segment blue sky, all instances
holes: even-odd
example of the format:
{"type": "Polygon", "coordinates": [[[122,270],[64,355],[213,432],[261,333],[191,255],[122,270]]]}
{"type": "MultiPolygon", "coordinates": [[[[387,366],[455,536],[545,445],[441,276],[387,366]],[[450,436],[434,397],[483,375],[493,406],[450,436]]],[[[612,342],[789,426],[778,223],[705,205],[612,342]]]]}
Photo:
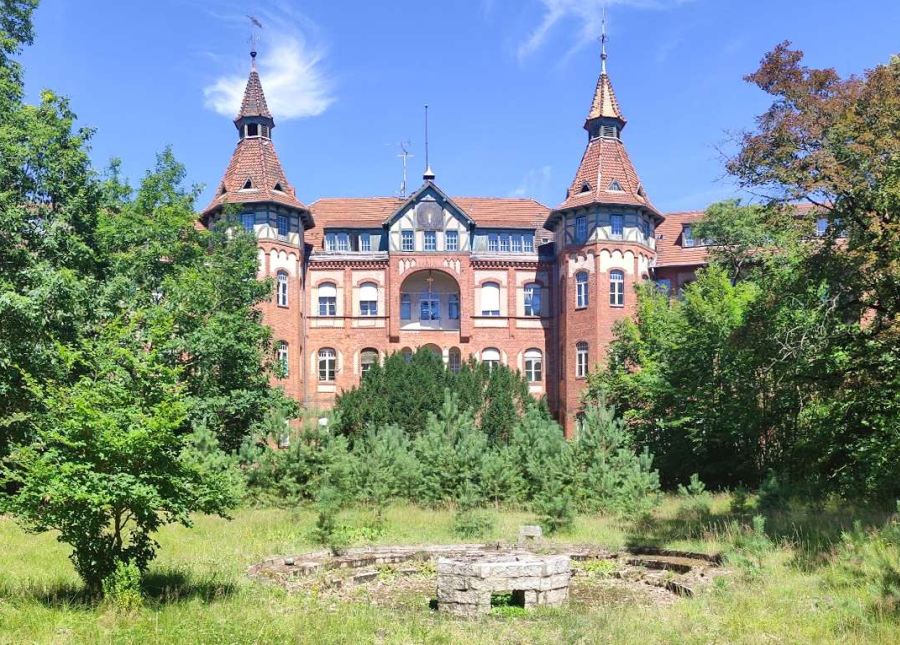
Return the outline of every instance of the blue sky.
{"type": "MultiPolygon", "coordinates": [[[[277,123],[273,136],[288,177],[306,203],[323,196],[396,195],[401,177],[399,142],[411,140],[410,187],[419,186],[423,162],[423,104],[430,104],[431,159],[439,185],[452,195],[531,196],[551,206],[558,204],[575,172],[587,138],[582,126],[599,69],[598,33],[603,0],[470,0],[369,2],[341,0],[277,1],[162,0],[135,2],[116,0],[43,0],[36,16],[37,42],[23,54],[29,100],[36,101],[42,87],[69,96],[82,125],[98,128],[91,153],[99,168],[117,156],[134,184],[152,164],[156,153],[169,143],[188,170],[189,182],[207,185],[199,206],[205,205],[234,148],[233,101],[249,70],[247,12],[260,18],[259,71],[277,123]]],[[[786,38],[805,51],[807,65],[835,67],[842,75],[863,72],[900,51],[900,0],[608,0],[609,72],[628,123],[622,136],[652,201],[663,211],[695,209],[735,193],[722,168],[722,153],[768,104],[765,94],[741,80],[775,44],[786,38]]]]}

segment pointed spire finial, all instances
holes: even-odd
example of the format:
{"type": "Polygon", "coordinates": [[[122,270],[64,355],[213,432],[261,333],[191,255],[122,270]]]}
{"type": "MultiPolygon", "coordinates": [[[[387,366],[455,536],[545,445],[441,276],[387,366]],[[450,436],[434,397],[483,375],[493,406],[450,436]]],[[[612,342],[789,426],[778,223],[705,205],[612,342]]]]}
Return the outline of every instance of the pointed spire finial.
{"type": "Polygon", "coordinates": [[[425,115],[425,162],[426,168],[422,178],[427,181],[433,181],[436,177],[430,165],[429,158],[429,148],[428,125],[428,107],[427,103],[424,107],[425,115]]]}
{"type": "Polygon", "coordinates": [[[606,64],[607,59],[606,44],[607,39],[606,26],[606,5],[604,4],[603,10],[601,36],[600,40],[601,42],[601,74],[604,75],[607,73],[606,64]]]}

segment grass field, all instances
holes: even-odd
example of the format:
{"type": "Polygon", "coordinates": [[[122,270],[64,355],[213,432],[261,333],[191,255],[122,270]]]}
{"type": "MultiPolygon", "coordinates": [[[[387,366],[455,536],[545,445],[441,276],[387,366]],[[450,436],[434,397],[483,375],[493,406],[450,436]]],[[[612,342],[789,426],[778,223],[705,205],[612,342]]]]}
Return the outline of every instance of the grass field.
{"type": "MultiPolygon", "coordinates": [[[[0,518],[0,643],[48,642],[221,643],[266,642],[363,643],[373,642],[482,643],[659,642],[674,643],[778,643],[791,642],[900,643],[900,617],[880,600],[886,582],[841,577],[831,555],[843,531],[856,520],[873,527],[885,522],[888,513],[856,513],[841,509],[801,509],[768,517],[767,532],[775,545],[762,551],[759,571],[742,566],[741,535],[729,513],[728,497],[715,497],[711,515],[684,519],[677,498],[668,497],[653,521],[636,530],[608,517],[581,516],[573,530],[557,540],[619,547],[631,541],[730,554],[734,573],[693,599],[680,599],[668,606],[625,605],[544,609],[522,616],[491,615],[473,623],[443,617],[428,609],[428,598],[415,599],[403,609],[377,608],[365,602],[341,602],[308,594],[288,594],[279,588],[251,582],[243,573],[249,565],[273,554],[298,553],[316,548],[308,539],[314,516],[310,510],[250,509],[238,511],[232,521],[199,516],[194,528],[169,527],[159,535],[160,552],[146,579],[147,601],[142,609],[126,612],[85,599],[67,556],[69,551],[51,536],[24,534],[9,518],[0,518]]],[[[399,505],[388,510],[386,528],[378,544],[457,543],[451,532],[452,513],[399,505]]],[[[514,539],[519,525],[534,520],[528,513],[500,512],[491,539],[514,539]]],[[[344,513],[343,523],[362,526],[368,514],[361,510],[344,513]]]]}

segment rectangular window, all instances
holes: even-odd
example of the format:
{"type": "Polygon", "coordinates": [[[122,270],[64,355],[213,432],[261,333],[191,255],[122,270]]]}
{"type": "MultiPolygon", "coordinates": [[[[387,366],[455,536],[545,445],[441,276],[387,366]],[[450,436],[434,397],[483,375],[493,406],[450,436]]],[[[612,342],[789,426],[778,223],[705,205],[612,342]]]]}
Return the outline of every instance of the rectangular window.
{"type": "Polygon", "coordinates": [[[510,250],[510,239],[508,235],[501,235],[499,239],[499,251],[507,254],[510,250]]]}
{"type": "Polygon", "coordinates": [[[288,216],[279,214],[276,219],[277,231],[278,237],[286,237],[289,233],[290,221],[288,216]]]}
{"type": "Polygon", "coordinates": [[[378,314],[377,301],[360,301],[360,316],[377,316],[378,314]]]}
{"type": "Polygon", "coordinates": [[[587,343],[578,343],[576,346],[576,355],[575,374],[577,378],[586,378],[588,371],[588,348],[587,343]]]}
{"type": "Polygon", "coordinates": [[[575,241],[578,243],[584,243],[587,239],[587,220],[586,216],[577,216],[575,222],[575,241]]]}
{"type": "Polygon", "coordinates": [[[338,233],[336,236],[337,251],[344,252],[348,252],[350,249],[350,241],[348,233],[338,233]]]}
{"type": "Polygon", "coordinates": [[[624,305],[624,289],[625,285],[623,272],[618,270],[614,270],[610,272],[610,305],[613,306],[619,307],[624,305]]]}
{"type": "Polygon", "coordinates": [[[495,234],[490,234],[488,237],[488,252],[497,252],[499,249],[499,236],[495,234]]]}
{"type": "Polygon", "coordinates": [[[445,236],[445,251],[457,251],[459,243],[458,232],[456,231],[446,231],[445,236]]]}
{"type": "Polygon", "coordinates": [[[359,250],[363,252],[369,252],[372,250],[371,245],[371,238],[369,233],[361,233],[359,236],[359,250]]]}
{"type": "Polygon", "coordinates": [[[245,213],[241,215],[241,223],[246,232],[250,232],[254,231],[255,217],[254,213],[245,213]]]}
{"type": "Polygon", "coordinates": [[[541,313],[541,289],[539,285],[535,284],[530,284],[525,286],[524,299],[524,315],[529,316],[539,316],[541,313]]]}
{"type": "Polygon", "coordinates": [[[671,295],[671,279],[661,278],[656,280],[656,287],[658,291],[667,295],[671,295]]]}
{"type": "Polygon", "coordinates": [[[401,251],[414,251],[414,232],[410,230],[405,230],[401,232],[401,251]]]}
{"type": "Polygon", "coordinates": [[[614,238],[621,238],[624,233],[624,217],[621,215],[612,214],[610,218],[611,233],[614,238]]]}
{"type": "Polygon", "coordinates": [[[534,251],[534,247],[533,243],[534,241],[532,236],[527,235],[523,237],[523,252],[530,253],[534,251]]]}
{"type": "Polygon", "coordinates": [[[425,321],[440,320],[440,301],[437,296],[427,295],[423,295],[420,299],[420,320],[425,321]]]}
{"type": "Polygon", "coordinates": [[[826,235],[828,228],[828,218],[818,218],[816,221],[816,235],[821,237],[826,235]]]}
{"type": "Polygon", "coordinates": [[[513,235],[510,239],[510,249],[512,253],[521,253],[522,249],[522,240],[521,236],[513,235]]]}
{"type": "Polygon", "coordinates": [[[458,320],[460,316],[459,311],[459,296],[456,294],[450,294],[448,302],[448,316],[450,320],[458,320]]]}
{"type": "Polygon", "coordinates": [[[424,231],[424,251],[437,251],[437,237],[435,231],[424,231]]]}
{"type": "Polygon", "coordinates": [[[692,225],[683,225],[682,234],[682,247],[694,247],[696,243],[693,237],[692,229],[692,225]]]}
{"type": "Polygon", "coordinates": [[[336,297],[321,296],[319,299],[319,316],[336,316],[336,297]]]}
{"type": "Polygon", "coordinates": [[[650,229],[650,225],[648,221],[642,219],[640,222],[640,229],[643,236],[645,240],[649,240],[651,236],[650,229]]]}
{"type": "Polygon", "coordinates": [[[334,233],[327,233],[325,236],[325,249],[328,251],[336,251],[336,237],[334,233]]]}

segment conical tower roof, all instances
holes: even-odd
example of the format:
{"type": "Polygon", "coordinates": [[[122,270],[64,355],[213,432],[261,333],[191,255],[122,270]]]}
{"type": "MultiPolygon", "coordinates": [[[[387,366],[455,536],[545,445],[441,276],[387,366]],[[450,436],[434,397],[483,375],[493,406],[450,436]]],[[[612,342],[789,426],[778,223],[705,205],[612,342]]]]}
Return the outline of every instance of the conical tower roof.
{"type": "Polygon", "coordinates": [[[254,64],[249,76],[239,114],[235,120],[239,133],[239,139],[223,177],[210,204],[203,211],[204,218],[227,204],[271,203],[297,210],[301,213],[305,228],[313,227],[313,221],[308,209],[296,196],[295,190],[285,174],[271,138],[271,132],[274,122],[266,101],[259,75],[254,64]]]}

